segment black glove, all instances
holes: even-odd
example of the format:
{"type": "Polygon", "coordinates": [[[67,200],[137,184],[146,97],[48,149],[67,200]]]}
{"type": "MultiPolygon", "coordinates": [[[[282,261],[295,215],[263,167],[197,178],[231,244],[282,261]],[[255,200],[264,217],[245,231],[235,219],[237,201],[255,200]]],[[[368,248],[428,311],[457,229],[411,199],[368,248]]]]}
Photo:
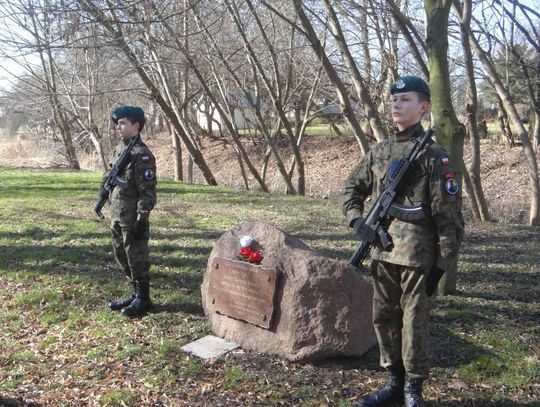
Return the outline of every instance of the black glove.
{"type": "Polygon", "coordinates": [[[365,242],[373,242],[377,235],[375,231],[366,225],[365,220],[361,217],[356,219],[355,219],[352,226],[355,234],[359,239],[365,242]]]}
{"type": "Polygon", "coordinates": [[[445,271],[437,266],[435,265],[430,271],[427,277],[426,282],[426,292],[429,298],[433,295],[436,290],[438,286],[438,284],[445,271]]]}
{"type": "Polygon", "coordinates": [[[144,237],[149,225],[148,224],[147,220],[138,220],[134,223],[132,235],[134,240],[140,240],[144,237]]]}

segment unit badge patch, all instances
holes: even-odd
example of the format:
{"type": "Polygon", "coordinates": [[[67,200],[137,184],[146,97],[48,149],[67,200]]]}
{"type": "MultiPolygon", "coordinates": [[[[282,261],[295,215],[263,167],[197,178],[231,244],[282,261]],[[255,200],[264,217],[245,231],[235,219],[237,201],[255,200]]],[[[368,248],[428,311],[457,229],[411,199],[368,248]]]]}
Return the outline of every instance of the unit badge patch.
{"type": "Polygon", "coordinates": [[[406,85],[406,84],[402,79],[398,79],[395,83],[395,87],[398,89],[403,89],[406,85]]]}
{"type": "Polygon", "coordinates": [[[148,169],[144,170],[143,176],[145,180],[150,181],[154,179],[155,178],[155,174],[153,170],[151,169],[148,169]]]}
{"type": "Polygon", "coordinates": [[[446,180],[445,185],[445,189],[448,194],[453,196],[457,194],[459,190],[459,186],[457,182],[454,178],[449,178],[451,179],[446,180]]]}

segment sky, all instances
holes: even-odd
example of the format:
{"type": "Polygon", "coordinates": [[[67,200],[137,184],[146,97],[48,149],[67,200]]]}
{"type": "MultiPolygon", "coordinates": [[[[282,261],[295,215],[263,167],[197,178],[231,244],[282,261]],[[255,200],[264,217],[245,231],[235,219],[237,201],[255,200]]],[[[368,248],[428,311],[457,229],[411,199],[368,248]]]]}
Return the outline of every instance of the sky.
{"type": "Polygon", "coordinates": [[[20,66],[13,61],[9,59],[0,57],[0,91],[10,89],[12,85],[12,80],[13,76],[20,76],[24,72],[20,66]]]}
{"type": "MultiPolygon", "coordinates": [[[[13,77],[19,76],[25,72],[18,64],[12,60],[0,56],[0,92],[3,90],[10,89],[12,86],[13,77]]],[[[2,31],[2,35],[12,35],[14,32],[17,36],[17,29],[9,26],[9,19],[4,16],[9,13],[4,6],[2,6],[2,13],[5,18],[0,18],[0,23],[2,23],[4,28],[0,29],[2,31]]],[[[539,0],[521,0],[521,3],[533,8],[537,8],[538,4],[534,5],[539,0]]],[[[3,52],[9,52],[4,46],[3,52]]],[[[0,0],[0,5],[2,4],[3,0],[0,0]]]]}

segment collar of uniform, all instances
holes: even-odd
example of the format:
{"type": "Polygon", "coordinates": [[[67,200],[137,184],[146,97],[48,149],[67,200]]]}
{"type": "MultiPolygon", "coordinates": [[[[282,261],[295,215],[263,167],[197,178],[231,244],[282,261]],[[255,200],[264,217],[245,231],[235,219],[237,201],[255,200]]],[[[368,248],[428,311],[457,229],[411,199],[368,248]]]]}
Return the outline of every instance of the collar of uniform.
{"type": "MultiPolygon", "coordinates": [[[[124,144],[125,145],[127,146],[133,138],[138,136],[138,134],[137,134],[133,136],[129,139],[124,139],[122,140],[124,144]]],[[[138,144],[137,142],[136,144],[138,144]]]]}
{"type": "Polygon", "coordinates": [[[395,134],[396,141],[401,142],[408,141],[410,138],[422,133],[423,133],[423,128],[420,122],[417,123],[407,128],[402,131],[396,131],[395,134]]]}

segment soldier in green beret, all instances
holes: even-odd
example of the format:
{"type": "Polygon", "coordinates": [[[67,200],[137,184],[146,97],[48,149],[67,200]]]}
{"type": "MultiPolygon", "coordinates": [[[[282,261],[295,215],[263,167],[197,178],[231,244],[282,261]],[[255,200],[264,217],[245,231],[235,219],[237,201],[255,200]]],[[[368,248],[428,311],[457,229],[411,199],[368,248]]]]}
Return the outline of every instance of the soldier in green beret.
{"type": "Polygon", "coordinates": [[[121,140],[114,152],[110,167],[117,159],[132,139],[137,138],[130,152],[130,158],[121,177],[127,181],[127,185],[115,187],[109,197],[110,207],[112,243],[115,260],[124,272],[132,287],[132,294],[125,299],[111,302],[108,305],[111,310],[120,311],[127,317],[137,317],[143,315],[152,305],[149,292],[150,279],[149,274],[150,267],[148,250],[149,232],[149,215],[156,202],[156,163],[153,154],[140,138],[140,132],[144,129],[145,119],[143,108],[132,106],[120,106],[113,111],[111,116],[121,140]]]}
{"type": "MultiPolygon", "coordinates": [[[[409,221],[393,219],[388,227],[388,232],[392,239],[392,246],[386,251],[376,245],[371,252],[374,290],[373,307],[373,322],[379,346],[381,366],[389,370],[389,380],[382,388],[359,399],[358,406],[390,406],[396,404],[412,407],[424,406],[422,384],[429,374],[430,363],[428,353],[428,317],[430,310],[430,297],[437,285],[428,277],[435,266],[444,272],[455,259],[463,236],[464,226],[460,206],[460,192],[450,158],[446,150],[436,142],[431,142],[419,156],[403,187],[398,193],[395,202],[408,206],[422,204],[426,210],[426,218],[419,220],[409,221]]],[[[430,109],[430,88],[424,80],[415,76],[402,76],[391,87],[391,109],[395,132],[387,139],[375,145],[352,171],[345,182],[342,192],[343,211],[350,225],[358,236],[365,236],[366,228],[363,217],[364,201],[371,195],[378,197],[386,173],[392,162],[402,158],[412,138],[420,137],[425,133],[420,120],[430,109]]]]}

